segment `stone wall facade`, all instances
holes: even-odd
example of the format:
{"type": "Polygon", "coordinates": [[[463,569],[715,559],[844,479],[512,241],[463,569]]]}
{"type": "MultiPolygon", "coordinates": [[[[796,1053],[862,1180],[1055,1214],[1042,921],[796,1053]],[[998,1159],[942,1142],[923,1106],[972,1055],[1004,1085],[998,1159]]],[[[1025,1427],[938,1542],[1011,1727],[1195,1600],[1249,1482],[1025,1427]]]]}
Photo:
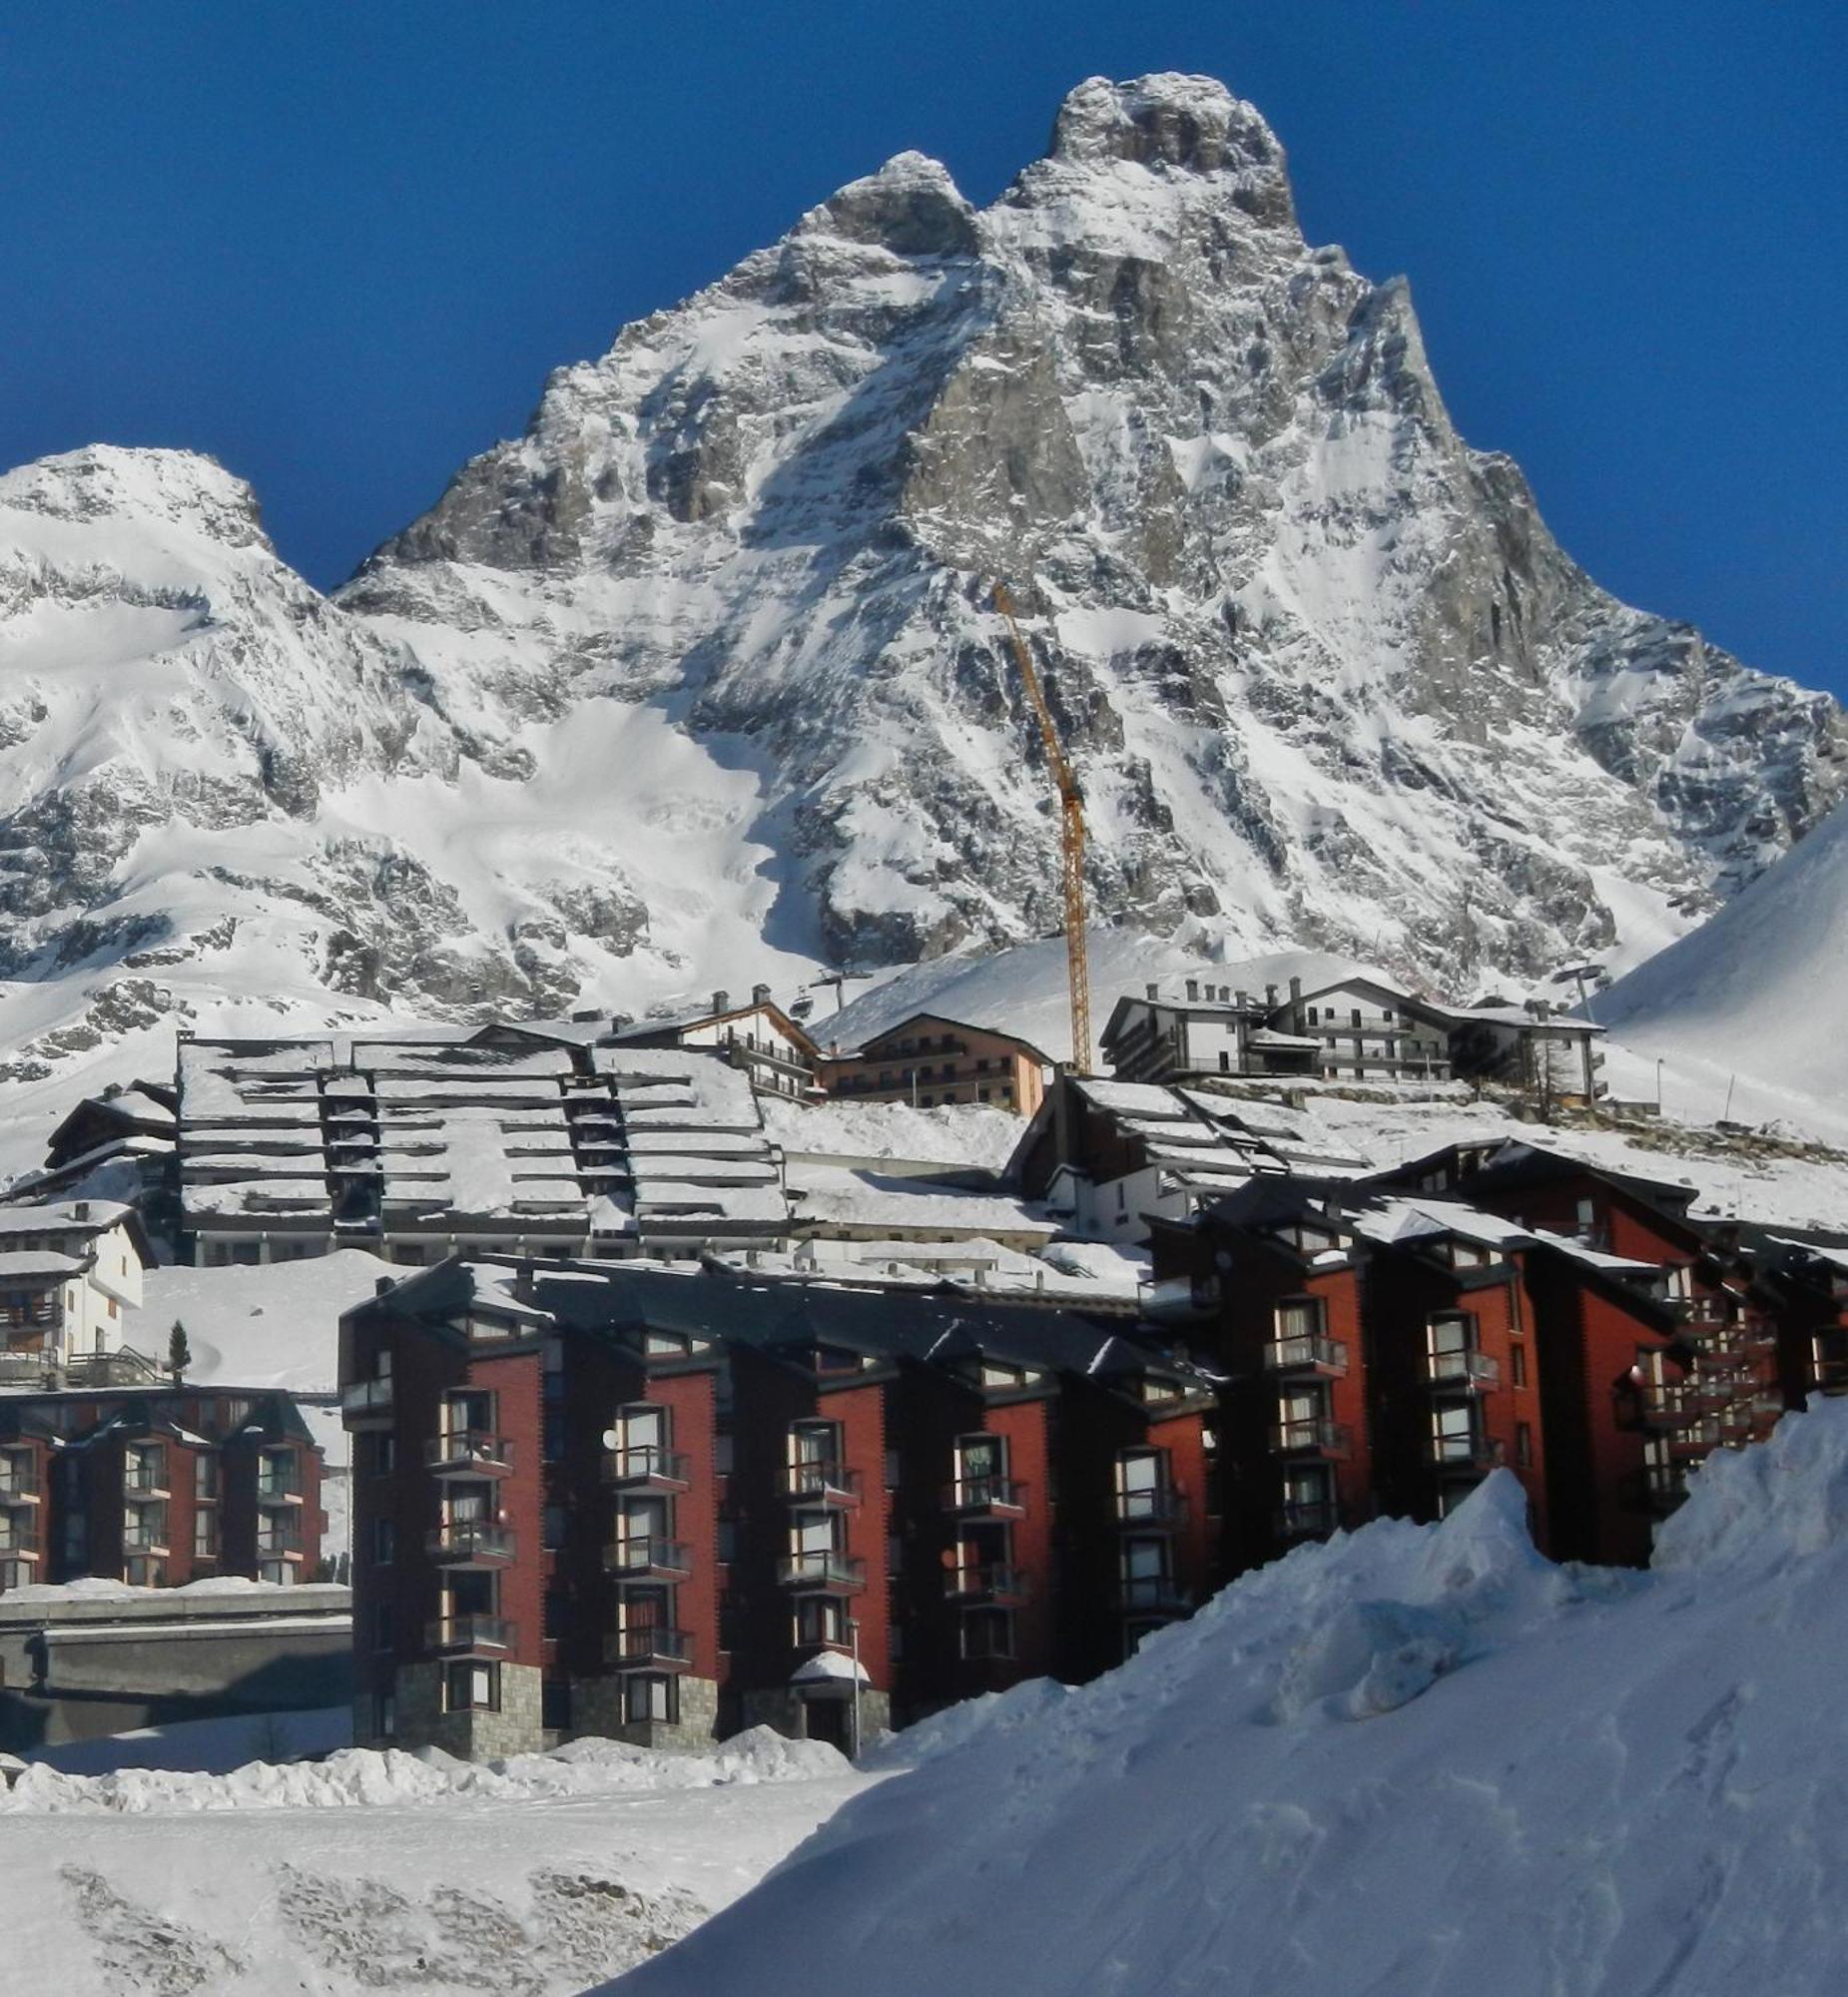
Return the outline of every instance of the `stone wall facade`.
{"type": "Polygon", "coordinates": [[[610,1738],[646,1747],[695,1750],[711,1746],[718,1737],[719,1688],[715,1680],[685,1673],[678,1680],[678,1721],[633,1721],[625,1718],[625,1679],[614,1674],[576,1678],[572,1688],[573,1735],[610,1738]]]}

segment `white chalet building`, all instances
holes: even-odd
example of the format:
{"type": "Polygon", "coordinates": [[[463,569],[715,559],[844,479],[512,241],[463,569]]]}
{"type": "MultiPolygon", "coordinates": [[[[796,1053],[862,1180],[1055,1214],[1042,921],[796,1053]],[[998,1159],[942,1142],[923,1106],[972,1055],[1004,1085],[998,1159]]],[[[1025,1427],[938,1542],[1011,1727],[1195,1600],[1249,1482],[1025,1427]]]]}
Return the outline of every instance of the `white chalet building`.
{"type": "Polygon", "coordinates": [[[136,1209],[115,1201],[78,1200],[58,1204],[0,1205],[0,1385],[38,1387],[71,1384],[102,1384],[126,1374],[158,1375],[158,1366],[128,1351],[128,1319],[143,1301],[143,1273],[152,1256],[136,1209]]]}

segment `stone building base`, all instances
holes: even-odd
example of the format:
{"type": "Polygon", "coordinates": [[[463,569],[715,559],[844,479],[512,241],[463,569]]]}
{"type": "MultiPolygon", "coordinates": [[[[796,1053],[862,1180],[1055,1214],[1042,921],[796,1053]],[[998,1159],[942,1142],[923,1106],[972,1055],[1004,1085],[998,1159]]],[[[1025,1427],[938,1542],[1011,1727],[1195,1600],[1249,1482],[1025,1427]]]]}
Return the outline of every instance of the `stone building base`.
{"type": "Polygon", "coordinates": [[[716,1681],[684,1673],[678,1679],[678,1721],[631,1721],[625,1718],[625,1676],[612,1673],[572,1680],[572,1735],[609,1738],[652,1748],[695,1750],[711,1746],[718,1736],[719,1688],[716,1681]]]}
{"type": "MultiPolygon", "coordinates": [[[[791,1738],[831,1737],[830,1728],[845,1719],[844,1735],[852,1722],[842,1710],[851,1700],[851,1692],[845,1687],[805,1696],[799,1687],[788,1685],[742,1693],[742,1715],[745,1726],[768,1725],[791,1738]],[[818,1723],[817,1707],[829,1707],[826,1722],[818,1723]]],[[[860,1724],[863,1743],[891,1726],[890,1694],[869,1686],[862,1687],[860,1701],[860,1724]]]]}
{"type": "MultiPolygon", "coordinates": [[[[542,1751],[545,1739],[541,1716],[541,1673],[538,1667],[503,1662],[500,1665],[500,1707],[494,1711],[474,1709],[452,1712],[443,1710],[444,1663],[422,1662],[403,1665],[396,1674],[395,1744],[409,1749],[428,1744],[465,1760],[486,1761],[517,1753],[542,1751]]],[[[369,1731],[369,1711],[364,1722],[369,1731]]]]}

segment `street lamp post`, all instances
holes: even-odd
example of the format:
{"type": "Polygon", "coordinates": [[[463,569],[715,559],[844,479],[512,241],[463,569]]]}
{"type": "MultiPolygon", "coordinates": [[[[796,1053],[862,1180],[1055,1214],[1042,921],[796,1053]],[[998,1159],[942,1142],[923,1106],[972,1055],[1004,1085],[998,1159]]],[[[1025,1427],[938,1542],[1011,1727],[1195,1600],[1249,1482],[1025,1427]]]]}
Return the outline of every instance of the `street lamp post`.
{"type": "Polygon", "coordinates": [[[860,1621],[850,1616],[848,1623],[851,1644],[852,1677],[851,1759],[857,1762],[861,1751],[862,1724],[861,1701],[860,1621]]]}
{"type": "Polygon", "coordinates": [[[1663,1057],[1657,1057],[1655,1062],[1656,1074],[1656,1111],[1659,1120],[1663,1111],[1662,1084],[1663,1057]]]}

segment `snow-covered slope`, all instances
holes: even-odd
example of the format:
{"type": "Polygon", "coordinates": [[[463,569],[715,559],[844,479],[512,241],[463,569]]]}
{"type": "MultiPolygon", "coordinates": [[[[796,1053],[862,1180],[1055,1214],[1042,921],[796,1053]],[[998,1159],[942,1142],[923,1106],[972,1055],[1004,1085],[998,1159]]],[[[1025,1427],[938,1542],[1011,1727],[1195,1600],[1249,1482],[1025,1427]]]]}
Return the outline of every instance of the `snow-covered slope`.
{"type": "Polygon", "coordinates": [[[1848,1981],[1837,1881],[1848,1854],[1848,1722],[1835,1691],[1836,1660],[1848,1635],[1848,1406],[1786,1417],[1767,1445],[1710,1460],[1687,1507],[1666,1526],[1651,1575],[1551,1568],[1527,1540],[1520,1487],[1500,1472],[1440,1528],[1382,1522],[1251,1575],[1105,1678],[1066,1694],[1040,1683],[921,1729],[919,1765],[848,1805],[751,1895],[613,1988],[640,1997],[750,1989],[761,1997],[805,1997],[818,1988],[971,1997],[1269,1997],[1280,1991],[1523,1997],[1726,1997],[1741,1988],[1815,1997],[1848,1981]]]}
{"type": "Polygon", "coordinates": [[[1848,971],[1848,817],[1836,814],[1696,931],[1628,975],[1597,1000],[1597,1015],[1627,1047],[1646,1058],[1667,1055],[1684,1096],[1697,1091],[1700,1108],[1716,1114],[1735,1075],[1744,1086],[1733,1093],[1735,1114],[1757,1117],[1779,1114],[1799,1124],[1848,1122],[1848,1039],[1843,1038],[1841,993],[1848,971]]]}
{"type": "Polygon", "coordinates": [[[766,980],[784,994],[823,959],[874,969],[1056,928],[1055,833],[1036,739],[988,604],[987,577],[1011,573],[1089,801],[1093,903],[1101,921],[1247,953],[1280,945],[1336,949],[1459,993],[1485,968],[1538,974],[1568,953],[1658,944],[1777,855],[1841,794],[1845,727],[1833,701],[1751,673],[1688,630],[1615,604],[1554,546],[1515,466],[1458,438],[1429,370],[1406,286],[1373,283],[1299,233],[1280,146],[1258,113],[1207,79],[1083,83],[1059,109],[1050,151],[980,212],[915,153],[842,190],[703,294],[625,329],[607,354],[554,374],[525,437],[485,453],[329,603],[277,560],[248,490],[215,465],[174,453],[89,449],[0,479],[0,1081],[40,1079],[177,1020],[220,1031],[354,1015],[623,1008],[766,980]]]}

